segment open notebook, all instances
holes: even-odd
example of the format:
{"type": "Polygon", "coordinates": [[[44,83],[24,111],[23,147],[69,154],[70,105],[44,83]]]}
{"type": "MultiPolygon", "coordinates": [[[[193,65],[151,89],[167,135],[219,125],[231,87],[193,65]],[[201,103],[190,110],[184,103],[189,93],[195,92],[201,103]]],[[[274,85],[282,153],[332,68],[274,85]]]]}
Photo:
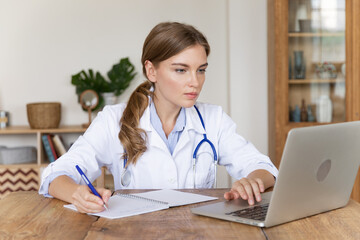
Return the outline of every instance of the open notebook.
{"type": "MultiPolygon", "coordinates": [[[[97,216],[112,219],[120,218],[137,215],[169,208],[179,206],[201,202],[213,200],[218,199],[215,197],[211,197],[203,195],[198,194],[190,193],[167,189],[162,189],[164,190],[159,190],[133,194],[116,194],[109,199],[108,206],[108,210],[98,213],[90,214],[97,216]]],[[[69,204],[63,207],[70,209],[77,211],[75,205],[69,204]]]]}

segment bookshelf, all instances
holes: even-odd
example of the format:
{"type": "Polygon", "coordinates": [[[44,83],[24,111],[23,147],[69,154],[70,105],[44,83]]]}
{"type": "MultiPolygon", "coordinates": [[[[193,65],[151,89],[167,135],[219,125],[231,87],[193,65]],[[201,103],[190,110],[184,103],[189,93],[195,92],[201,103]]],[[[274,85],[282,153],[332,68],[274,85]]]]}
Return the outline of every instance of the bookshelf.
{"type": "Polygon", "coordinates": [[[87,129],[80,126],[72,125],[74,126],[61,126],[55,129],[32,129],[28,126],[11,126],[6,128],[0,129],[0,137],[5,137],[8,135],[19,135],[19,137],[26,135],[33,135],[36,137],[37,159],[37,163],[22,164],[0,165],[0,199],[12,191],[25,190],[38,190],[40,183],[40,179],[42,170],[49,164],[44,148],[42,141],[42,136],[45,134],[77,134],[81,135],[87,129]]]}

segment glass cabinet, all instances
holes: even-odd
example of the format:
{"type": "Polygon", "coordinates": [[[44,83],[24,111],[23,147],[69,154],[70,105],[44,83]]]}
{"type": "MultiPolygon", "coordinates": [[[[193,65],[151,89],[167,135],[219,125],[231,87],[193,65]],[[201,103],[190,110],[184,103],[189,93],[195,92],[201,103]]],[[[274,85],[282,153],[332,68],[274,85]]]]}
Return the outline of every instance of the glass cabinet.
{"type": "Polygon", "coordinates": [[[288,66],[289,78],[288,85],[289,103],[289,122],[317,122],[321,123],[332,122],[340,122],[345,121],[345,101],[346,61],[345,36],[345,0],[324,1],[318,0],[290,0],[288,7],[288,47],[289,61],[288,66]]]}
{"type": "MultiPolygon", "coordinates": [[[[269,155],[275,165],[279,167],[288,132],[293,128],[348,121],[360,120],[360,33],[359,29],[360,23],[360,1],[356,0],[268,0],[268,83],[269,155]]],[[[354,187],[352,197],[360,202],[360,174],[358,174],[354,187]]]]}

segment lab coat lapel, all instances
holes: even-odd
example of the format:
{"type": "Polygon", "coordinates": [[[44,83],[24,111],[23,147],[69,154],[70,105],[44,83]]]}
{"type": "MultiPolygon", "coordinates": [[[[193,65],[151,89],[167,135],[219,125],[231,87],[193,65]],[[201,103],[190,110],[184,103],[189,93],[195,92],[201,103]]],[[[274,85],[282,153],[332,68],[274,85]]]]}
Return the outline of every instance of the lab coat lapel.
{"type": "MultiPolygon", "coordinates": [[[[186,125],[185,129],[189,130],[193,130],[200,134],[204,134],[206,133],[201,123],[200,117],[199,116],[195,108],[196,107],[185,108],[186,112],[186,125]]],[[[201,111],[200,108],[199,111],[201,111]]],[[[205,119],[204,120],[205,122],[205,119]]]]}
{"type": "Polygon", "coordinates": [[[200,119],[194,107],[190,107],[185,109],[186,113],[186,125],[184,130],[174,150],[173,156],[174,155],[179,151],[186,146],[186,144],[190,142],[190,135],[189,135],[191,131],[195,131],[195,133],[200,134],[205,134],[205,130],[202,126],[200,119]]]}
{"type": "Polygon", "coordinates": [[[159,148],[163,150],[167,150],[167,146],[166,145],[162,139],[153,127],[150,120],[150,107],[148,106],[145,110],[140,120],[139,127],[144,130],[145,130],[147,134],[148,142],[149,146],[151,146],[159,148]]]}

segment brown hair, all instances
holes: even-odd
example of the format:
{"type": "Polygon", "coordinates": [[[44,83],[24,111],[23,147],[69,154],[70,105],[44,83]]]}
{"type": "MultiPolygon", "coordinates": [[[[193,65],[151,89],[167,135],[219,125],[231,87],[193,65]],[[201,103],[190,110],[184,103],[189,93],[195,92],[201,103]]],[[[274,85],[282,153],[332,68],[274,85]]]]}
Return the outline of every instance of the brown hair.
{"type": "MultiPolygon", "coordinates": [[[[148,59],[155,67],[161,62],[179,53],[188,47],[198,44],[204,47],[207,57],[210,52],[210,47],[204,35],[192,26],[176,22],[164,22],[155,26],[150,32],[144,42],[142,56],[143,73],[147,79],[145,63],[148,59]]],[[[126,152],[123,157],[127,157],[129,163],[135,164],[139,157],[147,150],[146,143],[146,132],[138,127],[141,116],[149,104],[149,97],[153,97],[153,92],[149,90],[154,85],[148,79],[147,81],[139,85],[132,94],[124,111],[120,121],[121,127],[119,134],[119,138],[126,152]]]]}

